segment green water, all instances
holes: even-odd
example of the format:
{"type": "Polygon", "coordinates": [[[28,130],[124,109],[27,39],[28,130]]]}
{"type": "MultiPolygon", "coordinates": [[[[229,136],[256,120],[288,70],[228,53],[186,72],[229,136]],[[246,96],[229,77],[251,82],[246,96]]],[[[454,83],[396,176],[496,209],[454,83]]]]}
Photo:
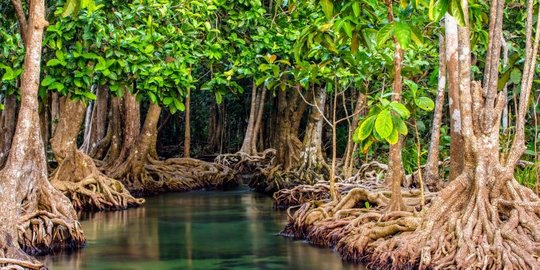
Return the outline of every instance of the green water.
{"type": "Polygon", "coordinates": [[[199,192],[176,194],[168,194],[148,199],[144,207],[115,212],[100,212],[83,217],[81,223],[87,238],[87,247],[71,254],[58,254],[40,258],[52,269],[184,269],[312,269],[317,270],[364,269],[358,266],[344,265],[337,254],[328,249],[315,248],[301,241],[293,241],[276,235],[286,221],[286,213],[273,211],[271,199],[245,190],[222,192],[199,192]]]}

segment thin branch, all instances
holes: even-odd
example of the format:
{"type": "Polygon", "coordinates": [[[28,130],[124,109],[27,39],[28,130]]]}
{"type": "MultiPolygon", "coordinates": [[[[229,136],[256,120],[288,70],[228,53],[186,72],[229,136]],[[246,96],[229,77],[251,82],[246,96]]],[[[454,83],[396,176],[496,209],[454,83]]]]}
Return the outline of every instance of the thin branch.
{"type": "Polygon", "coordinates": [[[20,32],[23,42],[24,46],[26,46],[26,38],[28,26],[27,25],[27,20],[23,9],[21,0],[11,0],[17,16],[20,28],[20,32]]]}

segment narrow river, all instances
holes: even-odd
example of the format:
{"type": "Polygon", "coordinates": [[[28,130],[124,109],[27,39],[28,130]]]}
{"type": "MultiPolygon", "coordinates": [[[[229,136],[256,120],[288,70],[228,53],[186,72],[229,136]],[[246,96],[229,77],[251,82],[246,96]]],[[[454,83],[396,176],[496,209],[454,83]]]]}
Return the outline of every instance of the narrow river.
{"type": "Polygon", "coordinates": [[[275,235],[286,223],[286,213],[272,210],[272,199],[246,190],[236,190],[224,192],[198,192],[163,195],[149,198],[143,207],[124,211],[95,213],[83,215],[81,223],[87,238],[87,246],[83,249],[70,254],[59,254],[39,258],[53,270],[74,269],[123,269],[147,269],[151,270],[182,269],[224,270],[229,269],[299,269],[314,270],[363,269],[362,267],[344,264],[336,253],[328,249],[315,248],[302,241],[294,241],[275,235]]]}

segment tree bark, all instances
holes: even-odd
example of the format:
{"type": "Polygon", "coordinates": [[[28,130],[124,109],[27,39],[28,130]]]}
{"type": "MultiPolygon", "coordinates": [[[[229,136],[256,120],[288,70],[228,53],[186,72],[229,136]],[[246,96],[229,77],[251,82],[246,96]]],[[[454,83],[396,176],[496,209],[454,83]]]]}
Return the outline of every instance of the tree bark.
{"type": "Polygon", "coordinates": [[[266,90],[263,87],[259,93],[259,97],[257,109],[257,117],[254,128],[254,133],[252,143],[252,148],[255,154],[256,153],[258,152],[257,147],[258,143],[263,143],[262,128],[261,129],[262,123],[262,119],[264,112],[265,99],[266,95],[266,90]]]}
{"type": "Polygon", "coordinates": [[[301,118],[306,107],[304,102],[298,102],[299,96],[298,91],[292,91],[288,93],[287,91],[279,91],[278,96],[277,119],[278,121],[276,138],[277,142],[277,163],[281,165],[283,171],[288,171],[292,168],[298,165],[299,157],[302,145],[302,143],[297,136],[301,118]]]}
{"type": "MultiPolygon", "coordinates": [[[[396,144],[390,145],[389,158],[389,168],[386,177],[386,182],[391,184],[392,198],[388,210],[393,211],[398,211],[405,208],[401,193],[401,183],[403,182],[405,175],[402,165],[402,154],[401,152],[404,138],[401,134],[396,144]]],[[[402,86],[402,80],[401,73],[403,57],[403,51],[397,39],[394,37],[395,52],[394,53],[394,67],[393,90],[392,101],[401,102],[402,86]]],[[[387,15],[389,23],[394,21],[392,0],[385,0],[387,8],[387,15]]]]}
{"type": "Polygon", "coordinates": [[[345,153],[344,172],[344,177],[348,178],[352,176],[352,172],[354,165],[355,158],[354,158],[357,147],[357,145],[353,140],[354,129],[358,126],[358,118],[357,116],[362,114],[362,110],[364,112],[367,104],[367,97],[363,93],[359,92],[357,98],[353,115],[353,122],[349,121],[349,129],[348,136],[347,145],[345,153]]]}
{"type": "Polygon", "coordinates": [[[445,37],[441,34],[439,38],[439,73],[437,93],[431,133],[430,143],[426,165],[424,171],[424,177],[426,185],[430,191],[438,191],[441,187],[441,181],[439,175],[439,156],[440,134],[440,129],[442,122],[443,107],[445,98],[446,80],[446,61],[445,57],[446,53],[445,42],[445,37]]]}
{"type": "Polygon", "coordinates": [[[0,121],[0,168],[2,168],[8,156],[13,136],[15,131],[17,115],[17,101],[15,95],[8,95],[5,99],[4,105],[4,109],[1,116],[0,121]]]}
{"type": "Polygon", "coordinates": [[[450,120],[450,133],[451,137],[450,154],[450,175],[449,180],[452,181],[460,174],[463,166],[463,157],[462,153],[463,141],[463,137],[461,131],[460,86],[461,80],[465,80],[464,84],[468,83],[471,79],[462,78],[462,76],[471,76],[460,70],[462,66],[459,62],[459,51],[461,45],[458,38],[458,26],[456,20],[451,16],[447,14],[445,18],[446,44],[446,56],[448,79],[448,88],[450,120]]]}
{"type": "Polygon", "coordinates": [[[106,136],[107,130],[108,102],[109,96],[109,90],[105,87],[101,86],[97,88],[97,93],[95,102],[93,104],[91,111],[91,116],[89,120],[88,127],[89,127],[88,131],[85,135],[83,144],[80,149],[87,154],[93,153],[101,140],[106,136]]]}
{"type": "Polygon", "coordinates": [[[256,152],[256,149],[253,149],[253,142],[256,136],[255,131],[255,123],[257,119],[257,85],[253,81],[252,88],[250,107],[250,112],[248,121],[248,125],[245,133],[243,143],[240,151],[247,154],[252,155],[256,152]]]}

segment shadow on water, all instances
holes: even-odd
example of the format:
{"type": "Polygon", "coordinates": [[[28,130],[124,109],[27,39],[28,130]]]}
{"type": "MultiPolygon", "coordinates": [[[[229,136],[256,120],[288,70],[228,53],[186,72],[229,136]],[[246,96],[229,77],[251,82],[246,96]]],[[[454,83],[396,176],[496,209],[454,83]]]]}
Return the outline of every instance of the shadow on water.
{"type": "Polygon", "coordinates": [[[87,247],[77,252],[52,255],[39,258],[52,269],[196,269],[295,269],[334,270],[343,269],[360,270],[364,267],[343,264],[338,255],[330,250],[317,248],[300,241],[293,241],[275,235],[286,223],[286,213],[273,211],[271,199],[245,190],[222,192],[197,192],[177,194],[170,194],[149,198],[144,207],[124,211],[89,213],[82,216],[82,225],[88,241],[87,247]]]}

